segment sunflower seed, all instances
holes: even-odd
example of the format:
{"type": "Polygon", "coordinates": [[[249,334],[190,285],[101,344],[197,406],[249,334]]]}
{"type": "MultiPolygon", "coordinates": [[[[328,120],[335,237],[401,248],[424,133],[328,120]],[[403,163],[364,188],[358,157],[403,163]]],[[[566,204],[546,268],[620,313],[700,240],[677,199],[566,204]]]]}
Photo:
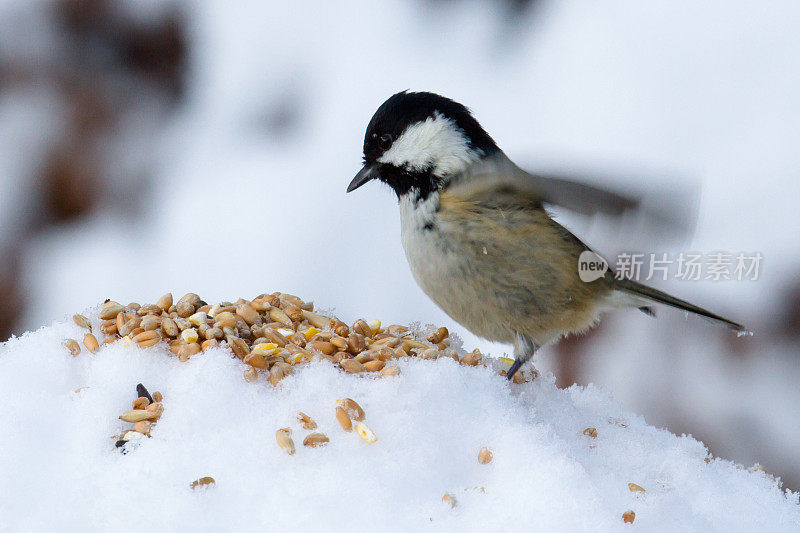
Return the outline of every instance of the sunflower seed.
{"type": "Polygon", "coordinates": [[[291,437],[291,431],[287,428],[277,430],[276,435],[276,439],[279,446],[282,449],[289,455],[293,455],[295,452],[295,446],[293,441],[291,437]]]}
{"type": "Polygon", "coordinates": [[[337,420],[345,431],[352,431],[353,426],[350,417],[345,410],[341,406],[337,406],[335,411],[337,420]]]}
{"type": "Polygon", "coordinates": [[[395,366],[388,366],[390,367],[385,367],[381,370],[381,374],[384,376],[396,376],[400,374],[400,370],[399,367],[395,366]]]}
{"type": "Polygon", "coordinates": [[[329,438],[325,434],[316,432],[310,434],[306,436],[303,442],[304,446],[315,447],[319,447],[324,446],[329,442],[329,438]]]}
{"type": "Polygon", "coordinates": [[[165,312],[169,310],[173,304],[173,298],[172,293],[166,293],[157,300],[156,305],[161,308],[165,312]]]}
{"type": "Polygon", "coordinates": [[[109,300],[103,304],[99,313],[99,318],[103,320],[113,319],[117,317],[118,314],[124,310],[124,307],[120,304],[116,302],[109,300]]]}
{"type": "Polygon", "coordinates": [[[158,418],[161,414],[147,409],[135,409],[126,412],[118,418],[126,422],[137,422],[145,420],[154,420],[158,418]]]}
{"type": "Polygon", "coordinates": [[[215,481],[213,477],[206,476],[198,479],[194,481],[190,484],[190,488],[194,490],[205,487],[207,488],[215,485],[215,481]]]}
{"type": "Polygon", "coordinates": [[[434,344],[439,344],[445,339],[449,337],[449,330],[445,327],[441,327],[437,329],[437,330],[426,337],[428,341],[434,344]]]}
{"type": "Polygon", "coordinates": [[[352,419],[358,421],[362,421],[365,416],[365,412],[361,407],[356,401],[349,398],[345,398],[338,403],[347,413],[352,419]]]}
{"type": "Polygon", "coordinates": [[[88,318],[83,315],[79,314],[75,314],[73,317],[73,321],[80,327],[87,329],[91,332],[92,330],[92,326],[88,318]]]}
{"type": "Polygon", "coordinates": [[[91,333],[86,333],[84,337],[83,342],[87,349],[92,353],[96,353],[99,349],[99,344],[97,338],[91,333]]]}
{"type": "Polygon", "coordinates": [[[481,447],[478,453],[478,462],[481,464],[487,464],[491,462],[493,458],[493,454],[489,448],[485,447],[481,447]]]}
{"type": "Polygon", "coordinates": [[[63,346],[66,347],[72,356],[76,356],[80,354],[81,348],[77,341],[73,339],[65,339],[62,343],[63,346]]]}
{"type": "Polygon", "coordinates": [[[628,487],[631,492],[646,492],[644,488],[637,484],[633,483],[628,483],[628,487]]]}
{"type": "Polygon", "coordinates": [[[317,423],[307,415],[302,412],[298,412],[297,418],[301,423],[304,429],[309,430],[313,430],[317,428],[317,423]]]}

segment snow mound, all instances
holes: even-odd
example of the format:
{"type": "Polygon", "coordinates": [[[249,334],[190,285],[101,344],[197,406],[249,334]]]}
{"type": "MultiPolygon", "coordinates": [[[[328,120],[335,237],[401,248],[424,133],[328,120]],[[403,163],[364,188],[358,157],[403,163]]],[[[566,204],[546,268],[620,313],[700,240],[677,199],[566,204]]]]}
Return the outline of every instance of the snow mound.
{"type": "Polygon", "coordinates": [[[725,460],[710,459],[703,443],[647,425],[642,417],[623,411],[607,393],[595,387],[557,389],[551,375],[520,385],[511,384],[488,368],[460,366],[450,359],[401,359],[399,377],[368,377],[345,374],[326,361],[300,367],[275,388],[264,381],[244,382],[241,362],[221,348],[211,349],[182,364],[163,345],[145,350],[117,343],[73,358],[60,343],[65,338],[82,338],[83,330],[64,321],[0,344],[0,523],[12,531],[158,529],[175,530],[322,530],[326,531],[491,530],[619,530],[635,526],[650,530],[741,530],[796,531],[800,525],[799,499],[762,470],[744,469],[725,460]],[[116,437],[131,425],[117,418],[130,408],[138,382],[163,393],[165,410],[150,437],[124,455],[114,445],[116,437]],[[347,396],[359,402],[378,441],[372,445],[341,429],[335,418],[336,400],[347,396]],[[312,449],[301,444],[307,433],[296,420],[297,411],[307,412],[330,438],[328,446],[312,449]],[[290,457],[276,444],[275,431],[290,426],[298,451],[290,457]],[[483,445],[493,450],[493,461],[479,465],[476,454],[483,445]],[[204,475],[215,478],[214,485],[194,490],[188,485],[204,475]],[[622,514],[629,510],[636,512],[633,526],[623,523],[622,514]],[[441,501],[446,492],[456,496],[455,508],[441,501]],[[646,492],[631,492],[628,483],[639,484],[646,492]],[[596,438],[583,432],[596,427],[596,438]]]}

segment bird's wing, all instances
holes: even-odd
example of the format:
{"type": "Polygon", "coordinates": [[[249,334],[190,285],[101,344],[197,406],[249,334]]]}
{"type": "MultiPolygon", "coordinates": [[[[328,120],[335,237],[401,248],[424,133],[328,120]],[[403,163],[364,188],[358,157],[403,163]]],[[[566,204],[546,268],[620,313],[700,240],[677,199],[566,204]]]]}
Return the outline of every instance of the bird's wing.
{"type": "MultiPolygon", "coordinates": [[[[591,249],[567,229],[553,220],[542,204],[556,202],[546,191],[553,187],[543,178],[538,178],[521,170],[504,156],[475,163],[459,176],[450,182],[440,197],[442,217],[450,217],[462,212],[465,216],[453,216],[459,223],[459,234],[466,234],[467,240],[481,241],[490,239],[490,235],[480,236],[472,233],[487,230],[504,235],[514,235],[518,246],[524,248],[528,243],[533,248],[545,248],[554,242],[574,250],[575,260],[580,252],[591,249]],[[482,219],[482,225],[471,225],[477,215],[482,219]],[[552,240],[539,241],[547,234],[552,240]]],[[[613,193],[585,186],[587,190],[614,197],[613,193]]],[[[591,194],[584,194],[582,198],[589,198],[591,194]]]]}
{"type": "Polygon", "coordinates": [[[639,206],[640,198],[625,195],[567,179],[552,177],[546,177],[529,173],[519,168],[501,151],[497,155],[472,164],[461,176],[450,185],[451,191],[471,195],[490,195],[494,192],[517,192],[521,199],[560,206],[579,213],[590,215],[600,213],[619,215],[626,211],[635,209],[639,206]]]}

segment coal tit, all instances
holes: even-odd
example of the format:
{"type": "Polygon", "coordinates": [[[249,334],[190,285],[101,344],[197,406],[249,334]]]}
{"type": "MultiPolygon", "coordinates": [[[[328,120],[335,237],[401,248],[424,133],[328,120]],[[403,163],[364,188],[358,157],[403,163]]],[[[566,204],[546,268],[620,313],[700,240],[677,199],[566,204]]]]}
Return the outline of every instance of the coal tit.
{"type": "Polygon", "coordinates": [[[349,193],[371,180],[383,181],[395,191],[400,207],[402,243],[413,275],[424,292],[454,320],[481,338],[513,344],[515,360],[506,374],[509,379],[541,347],[567,334],[583,332],[595,324],[605,310],[633,307],[654,315],[650,303],[656,302],[697,314],[740,332],[745,329],[741,325],[682,300],[629,279],[617,279],[609,269],[590,282],[580,279],[578,264],[583,253],[595,254],[581,240],[551,218],[545,207],[552,204],[583,213],[617,213],[636,208],[636,200],[592,186],[568,180],[542,177],[522,171],[505,155],[464,105],[431,92],[401,92],[392,96],[379,107],[367,126],[363,149],[364,165],[346,189],[349,193]]]}

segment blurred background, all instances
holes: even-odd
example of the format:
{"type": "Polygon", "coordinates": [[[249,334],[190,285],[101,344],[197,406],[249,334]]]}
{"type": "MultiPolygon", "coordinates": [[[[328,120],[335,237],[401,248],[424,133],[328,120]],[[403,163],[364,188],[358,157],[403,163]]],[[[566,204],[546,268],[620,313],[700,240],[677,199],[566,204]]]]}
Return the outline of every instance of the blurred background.
{"type": "Polygon", "coordinates": [[[0,340],[41,327],[110,298],[123,302],[152,302],[165,292],[196,292],[209,302],[279,290],[296,294],[351,321],[362,316],[395,323],[445,324],[471,346],[499,355],[509,348],[476,339],[445,316],[422,293],[411,276],[399,241],[399,220],[393,192],[374,183],[349,196],[343,191],[360,165],[364,128],[383,99],[402,89],[433,90],[467,104],[512,160],[532,170],[555,170],[645,192],[659,204],[685,209],[693,232],[659,240],[602,220],[561,219],[600,251],[760,253],[764,256],[758,281],[651,281],[657,286],[747,325],[756,334],[739,338],[724,329],[664,308],[657,321],[637,312],[611,314],[592,333],[540,351],[537,368],[555,373],[560,385],[597,383],[653,424],[703,439],[713,453],[748,465],[759,462],[793,489],[800,489],[800,407],[800,247],[800,149],[800,5],[795,2],[585,1],[507,0],[400,0],[384,2],[272,2],[201,0],[0,0],[0,340]]]}

